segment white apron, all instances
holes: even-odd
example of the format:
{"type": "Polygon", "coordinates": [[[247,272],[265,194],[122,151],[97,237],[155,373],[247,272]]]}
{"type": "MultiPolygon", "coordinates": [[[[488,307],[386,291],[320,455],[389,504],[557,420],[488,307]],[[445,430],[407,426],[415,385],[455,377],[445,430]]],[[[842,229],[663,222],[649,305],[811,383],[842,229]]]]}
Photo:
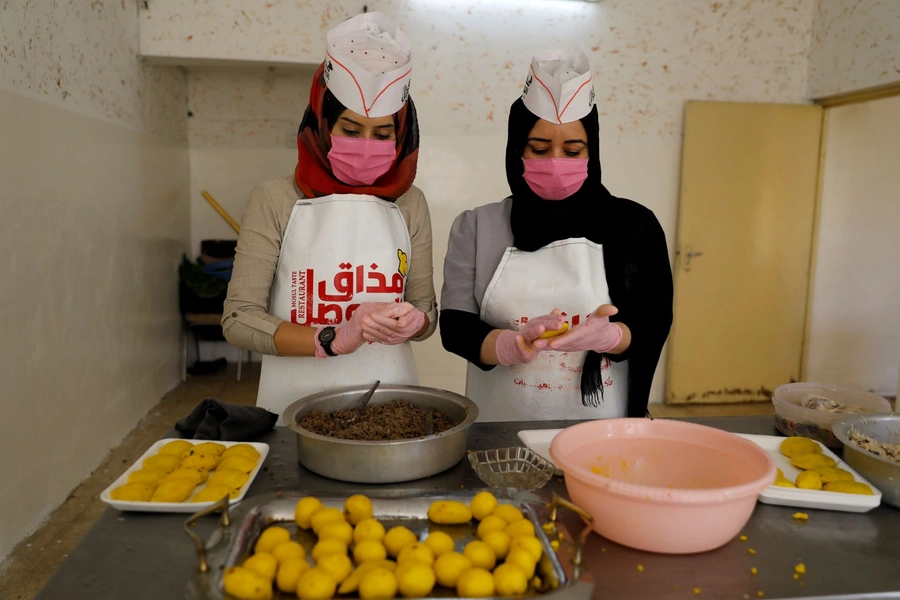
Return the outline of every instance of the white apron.
{"type": "MultiPolygon", "coordinates": [[[[525,252],[512,248],[507,248],[485,293],[481,306],[481,318],[495,328],[521,329],[527,318],[548,314],[555,308],[562,309],[571,328],[581,322],[600,305],[610,303],[602,247],[582,237],[558,241],[534,252],[525,252]]],[[[507,367],[499,365],[486,373],[470,363],[467,368],[466,395],[479,405],[479,421],[507,421],[610,418],[623,417],[627,414],[627,362],[613,363],[604,358],[602,369],[605,383],[603,400],[599,408],[582,405],[580,385],[585,353],[563,353],[545,350],[532,363],[507,367]]]]}
{"type": "MultiPolygon", "coordinates": [[[[407,226],[397,205],[371,196],[349,194],[297,200],[283,237],[269,304],[269,313],[287,321],[317,328],[329,325],[339,326],[349,319],[359,304],[365,302],[403,302],[410,257],[410,240],[407,226]]],[[[393,384],[418,384],[417,372],[409,341],[398,345],[365,344],[352,354],[326,358],[263,356],[257,405],[280,414],[293,402],[308,395],[334,387],[371,384],[376,380],[393,384]]]]}

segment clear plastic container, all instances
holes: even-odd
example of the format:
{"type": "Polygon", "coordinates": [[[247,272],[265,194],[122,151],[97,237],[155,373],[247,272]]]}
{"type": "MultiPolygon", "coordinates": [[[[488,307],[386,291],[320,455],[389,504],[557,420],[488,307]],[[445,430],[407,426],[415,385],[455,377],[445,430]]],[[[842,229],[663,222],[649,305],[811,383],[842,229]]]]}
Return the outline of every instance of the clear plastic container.
{"type": "Polygon", "coordinates": [[[838,449],[842,448],[842,443],[832,434],[831,426],[836,421],[849,413],[831,412],[804,407],[799,404],[809,396],[819,396],[841,404],[866,410],[863,414],[888,414],[892,412],[890,403],[885,399],[874,394],[834,385],[815,383],[793,383],[780,386],[775,390],[773,399],[776,415],[776,426],[779,431],[788,436],[801,436],[820,441],[828,447],[838,449]]]}

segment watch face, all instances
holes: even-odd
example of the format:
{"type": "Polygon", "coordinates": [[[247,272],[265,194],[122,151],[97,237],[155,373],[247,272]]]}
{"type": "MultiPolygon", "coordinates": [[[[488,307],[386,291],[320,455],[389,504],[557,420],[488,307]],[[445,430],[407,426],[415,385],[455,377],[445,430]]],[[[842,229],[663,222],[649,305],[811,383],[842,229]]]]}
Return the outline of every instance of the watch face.
{"type": "Polygon", "coordinates": [[[332,327],[327,327],[320,330],[318,336],[321,343],[329,343],[333,341],[335,337],[335,329],[332,327]]]}

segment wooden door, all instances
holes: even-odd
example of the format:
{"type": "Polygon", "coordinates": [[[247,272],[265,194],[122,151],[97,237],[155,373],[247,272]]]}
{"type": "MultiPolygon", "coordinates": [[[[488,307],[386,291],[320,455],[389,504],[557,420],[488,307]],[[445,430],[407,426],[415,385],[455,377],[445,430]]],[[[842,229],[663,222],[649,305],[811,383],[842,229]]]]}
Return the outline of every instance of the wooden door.
{"type": "Polygon", "coordinates": [[[675,271],[675,316],[670,340],[666,401],[670,404],[769,401],[775,387],[800,377],[815,213],[823,109],[816,106],[704,102],[690,102],[686,105],[675,271]]]}

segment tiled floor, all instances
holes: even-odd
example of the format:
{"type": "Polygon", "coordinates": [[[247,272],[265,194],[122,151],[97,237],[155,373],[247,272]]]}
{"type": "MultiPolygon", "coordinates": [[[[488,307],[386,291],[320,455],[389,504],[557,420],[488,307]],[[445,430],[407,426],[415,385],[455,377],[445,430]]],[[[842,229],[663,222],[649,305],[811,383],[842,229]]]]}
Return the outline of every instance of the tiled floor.
{"type": "MultiPolygon", "coordinates": [[[[176,421],[190,412],[201,399],[212,396],[228,403],[254,404],[259,375],[259,364],[244,368],[242,382],[236,382],[233,369],[214,376],[193,376],[165,396],[157,407],[130,433],[119,447],[114,449],[97,468],[48,519],[36,532],[19,544],[0,566],[0,598],[13,600],[28,600],[34,597],[53,572],[77,544],[105,508],[98,495],[149,447],[174,425],[176,421]]],[[[653,405],[651,411],[655,417],[687,416],[719,416],[755,414],[772,414],[772,404],[766,403],[749,405],[694,405],[680,407],[653,405]]]]}

